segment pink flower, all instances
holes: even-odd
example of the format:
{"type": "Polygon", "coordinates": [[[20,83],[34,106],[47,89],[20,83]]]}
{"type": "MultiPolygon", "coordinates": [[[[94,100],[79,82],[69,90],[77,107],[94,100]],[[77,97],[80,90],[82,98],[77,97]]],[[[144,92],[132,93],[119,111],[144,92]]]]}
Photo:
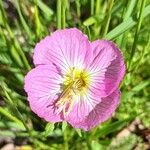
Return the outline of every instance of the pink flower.
{"type": "Polygon", "coordinates": [[[60,122],[65,120],[75,128],[81,128],[87,131],[109,118],[115,110],[119,103],[120,96],[120,92],[118,87],[124,75],[125,71],[125,67],[123,58],[120,51],[113,42],[104,40],[99,40],[92,42],[88,41],[88,37],[76,28],[71,29],[58,30],[51,35],[42,40],[36,45],[33,58],[36,67],[27,74],[25,78],[25,90],[28,95],[28,99],[31,108],[39,117],[43,118],[47,121],[52,122],[60,122]]]}

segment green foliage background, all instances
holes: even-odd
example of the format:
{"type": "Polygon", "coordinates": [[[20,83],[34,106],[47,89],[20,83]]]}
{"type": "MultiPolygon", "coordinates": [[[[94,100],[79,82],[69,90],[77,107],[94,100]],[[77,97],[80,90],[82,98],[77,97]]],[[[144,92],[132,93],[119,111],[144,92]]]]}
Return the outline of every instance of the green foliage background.
{"type": "Polygon", "coordinates": [[[118,138],[118,134],[124,129],[128,127],[134,120],[140,120],[145,128],[149,130],[150,126],[150,55],[150,0],[8,0],[0,0],[0,137],[10,137],[16,141],[20,140],[20,145],[25,140],[27,141],[25,145],[27,149],[46,150],[65,149],[78,150],[82,149],[85,150],[89,149],[94,150],[108,150],[112,149],[123,150],[130,150],[137,146],[141,150],[146,149],[144,146],[144,140],[139,136],[133,133],[123,138],[118,138]],[[120,87],[122,92],[121,103],[114,116],[107,121],[101,124],[96,128],[88,132],[84,132],[78,129],[76,130],[69,126],[66,122],[54,124],[45,122],[45,121],[39,118],[30,110],[23,87],[23,82],[25,74],[33,67],[32,56],[34,47],[37,42],[44,37],[59,28],[69,28],[71,27],[77,27],[90,37],[88,38],[92,41],[96,39],[104,39],[113,40],[121,49],[125,59],[127,68],[125,77],[120,87]]]}

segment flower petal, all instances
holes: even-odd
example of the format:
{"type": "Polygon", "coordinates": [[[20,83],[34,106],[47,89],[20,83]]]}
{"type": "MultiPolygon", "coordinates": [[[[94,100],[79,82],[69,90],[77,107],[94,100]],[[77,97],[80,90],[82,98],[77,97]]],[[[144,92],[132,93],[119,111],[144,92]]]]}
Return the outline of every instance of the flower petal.
{"type": "Polygon", "coordinates": [[[42,40],[36,45],[34,53],[34,63],[35,65],[44,64],[52,64],[56,65],[64,71],[65,71],[71,67],[85,68],[83,67],[87,64],[91,58],[91,53],[90,44],[86,35],[85,35],[79,30],[75,28],[71,28],[73,29],[69,29],[59,30],[55,31],[51,36],[47,36],[46,38],[42,40]]]}
{"type": "Polygon", "coordinates": [[[43,118],[48,121],[57,122],[62,120],[60,115],[56,114],[55,111],[54,102],[58,97],[58,93],[60,90],[60,86],[62,78],[58,71],[56,69],[53,65],[40,65],[30,71],[26,76],[25,79],[25,87],[24,85],[25,91],[26,91],[28,96],[28,100],[30,104],[31,109],[40,117],[43,118]]]}
{"type": "Polygon", "coordinates": [[[91,43],[92,46],[94,58],[89,68],[92,82],[91,83],[91,90],[95,92],[96,96],[98,94],[99,96],[104,97],[108,96],[109,95],[115,90],[116,90],[120,83],[124,75],[125,71],[125,66],[124,62],[123,57],[120,51],[113,42],[104,40],[97,40],[97,41],[91,43]]]}
{"type": "Polygon", "coordinates": [[[93,95],[89,90],[86,95],[82,96],[79,96],[77,95],[73,97],[74,103],[73,107],[71,111],[67,117],[65,118],[63,118],[71,124],[77,124],[84,120],[95,107],[99,102],[100,104],[101,98],[97,97],[97,95],[93,95]]]}
{"type": "Polygon", "coordinates": [[[86,131],[91,130],[89,129],[93,128],[111,117],[112,113],[114,112],[117,107],[119,103],[120,96],[120,92],[118,89],[115,91],[110,95],[108,97],[102,98],[101,102],[98,104],[96,106],[89,114],[88,117],[79,123],[71,123],[72,126],[76,128],[80,128],[85,130],[86,131]]]}

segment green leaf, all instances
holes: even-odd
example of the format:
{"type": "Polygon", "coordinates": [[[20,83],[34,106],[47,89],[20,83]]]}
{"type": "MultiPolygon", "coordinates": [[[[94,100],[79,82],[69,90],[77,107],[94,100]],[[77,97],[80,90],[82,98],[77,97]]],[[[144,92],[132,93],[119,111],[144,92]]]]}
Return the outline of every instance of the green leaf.
{"type": "Polygon", "coordinates": [[[0,123],[0,128],[5,128],[3,129],[11,128],[15,128],[17,130],[24,130],[25,129],[24,126],[21,125],[21,127],[18,123],[6,120],[6,121],[2,119],[0,123]]]}
{"type": "Polygon", "coordinates": [[[20,8],[20,4],[19,0],[15,0],[17,1],[14,1],[14,4],[17,10],[22,24],[24,29],[26,32],[29,38],[32,39],[33,37],[33,35],[28,24],[26,22],[23,16],[20,8]]]}
{"type": "Polygon", "coordinates": [[[7,89],[5,84],[2,84],[2,90],[4,94],[6,97],[5,99],[4,97],[4,99],[8,105],[10,109],[7,114],[7,111],[6,114],[4,113],[6,110],[1,108],[1,113],[2,113],[8,117],[9,118],[14,120],[12,121],[18,122],[16,123],[22,122],[19,124],[23,124],[26,129],[30,135],[30,131],[25,121],[23,116],[22,115],[19,111],[16,104],[12,99],[8,93],[6,89],[7,89]],[[10,113],[13,113],[13,115],[9,113],[9,111],[13,111],[10,113]],[[16,114],[17,118],[13,116],[15,116],[16,114]]]}
{"type": "Polygon", "coordinates": [[[62,131],[64,132],[67,126],[67,122],[63,121],[62,124],[62,131]]]}
{"type": "Polygon", "coordinates": [[[104,146],[97,141],[93,140],[91,142],[91,146],[92,150],[105,150],[104,146]]]}
{"type": "Polygon", "coordinates": [[[53,15],[53,10],[49,8],[49,7],[40,0],[36,0],[36,3],[41,10],[42,10],[44,14],[48,17],[52,15],[53,15]]]}
{"type": "MultiPolygon", "coordinates": [[[[104,38],[109,40],[114,39],[122,34],[133,27],[133,26],[137,24],[137,20],[135,19],[133,18],[135,17],[130,17],[124,22],[123,22],[120,24],[107,34],[106,35],[104,38]]],[[[150,13],[150,5],[148,5],[144,10],[143,17],[147,17],[150,13]]]]}
{"type": "Polygon", "coordinates": [[[54,123],[47,123],[46,127],[45,128],[44,136],[46,137],[50,135],[48,134],[51,134],[53,132],[54,128],[55,128],[54,123]]]}
{"type": "Polygon", "coordinates": [[[0,107],[0,113],[5,116],[9,119],[13,121],[19,125],[20,127],[25,129],[23,123],[17,118],[8,112],[9,111],[4,108],[0,107]]]}
{"type": "Polygon", "coordinates": [[[81,129],[75,129],[79,136],[82,137],[81,129]]]}
{"type": "Polygon", "coordinates": [[[141,82],[132,89],[132,91],[137,92],[138,92],[143,89],[147,86],[150,85],[150,80],[145,80],[147,81],[143,81],[141,82]]]}
{"type": "Polygon", "coordinates": [[[133,1],[129,1],[127,10],[124,17],[124,20],[128,19],[131,15],[134,9],[134,8],[136,5],[137,0],[131,0],[133,1]]]}
{"type": "Polygon", "coordinates": [[[42,36],[43,31],[44,33],[44,29],[41,23],[39,15],[39,11],[37,6],[34,7],[35,11],[34,14],[35,12],[34,16],[35,18],[35,22],[36,32],[37,38],[41,38],[42,36]]]}
{"type": "Polygon", "coordinates": [[[19,56],[17,51],[15,47],[13,46],[15,45],[11,45],[11,47],[9,49],[12,57],[16,63],[17,64],[19,65],[17,66],[23,67],[23,64],[21,59],[20,56],[19,56]]]}
{"type": "Polygon", "coordinates": [[[105,125],[102,127],[101,127],[99,131],[98,130],[95,136],[97,137],[100,137],[105,136],[109,134],[119,130],[123,128],[123,127],[127,125],[128,122],[132,119],[134,118],[128,118],[130,119],[120,120],[115,122],[105,125]]]}
{"type": "Polygon", "coordinates": [[[15,138],[15,133],[14,133],[9,130],[3,130],[5,131],[0,131],[0,137],[4,138],[3,137],[9,138],[7,137],[14,138],[15,138]]]}
{"type": "Polygon", "coordinates": [[[96,16],[92,16],[87,19],[83,22],[83,25],[88,26],[90,26],[96,23],[99,23],[103,20],[104,16],[102,15],[94,15],[96,16]]]}

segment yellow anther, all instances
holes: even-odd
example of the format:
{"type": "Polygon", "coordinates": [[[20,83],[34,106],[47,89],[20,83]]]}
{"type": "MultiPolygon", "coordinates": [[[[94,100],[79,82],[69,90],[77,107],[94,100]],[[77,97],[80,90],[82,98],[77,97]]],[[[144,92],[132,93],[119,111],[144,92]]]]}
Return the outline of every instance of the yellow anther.
{"type": "Polygon", "coordinates": [[[56,105],[58,108],[58,110],[63,112],[64,116],[67,116],[69,114],[73,107],[74,103],[74,100],[76,99],[73,99],[74,95],[82,96],[80,95],[85,94],[85,92],[88,86],[89,82],[89,80],[87,72],[86,72],[82,70],[78,70],[74,68],[72,68],[68,73],[67,75],[66,73],[66,78],[63,84],[64,84],[64,88],[63,91],[59,97],[58,101],[57,101],[56,105]]]}

